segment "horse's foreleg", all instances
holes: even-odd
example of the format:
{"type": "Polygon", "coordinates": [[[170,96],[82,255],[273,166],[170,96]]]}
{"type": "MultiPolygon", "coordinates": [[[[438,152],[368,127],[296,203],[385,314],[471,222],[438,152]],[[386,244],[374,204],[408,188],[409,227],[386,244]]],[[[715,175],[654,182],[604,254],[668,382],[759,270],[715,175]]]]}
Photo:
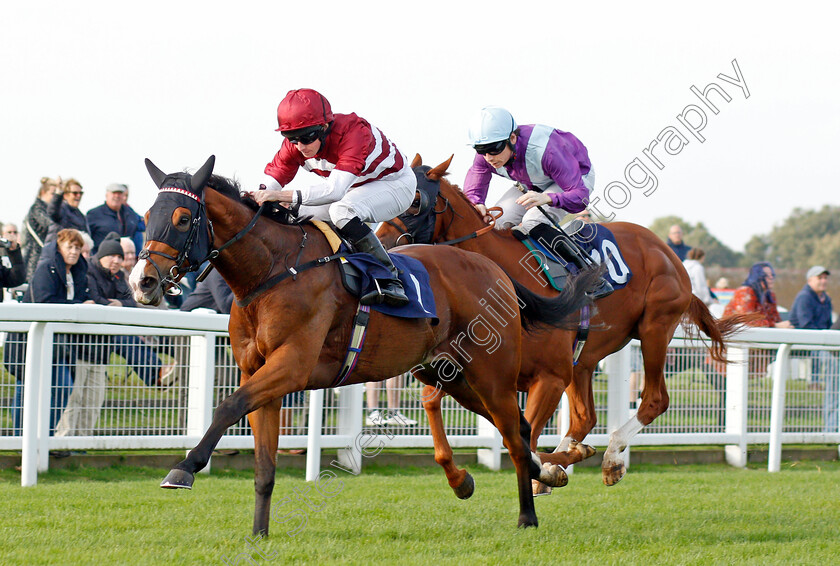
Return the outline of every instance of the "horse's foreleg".
{"type": "Polygon", "coordinates": [[[591,381],[592,371],[579,363],[572,371],[572,380],[565,392],[569,398],[570,416],[570,427],[566,434],[567,444],[573,441],[582,441],[597,424],[597,419],[591,381]]]}
{"type": "Polygon", "coordinates": [[[189,452],[186,458],[177,464],[161,482],[160,487],[174,489],[191,489],[194,479],[194,474],[206,466],[214,449],[221,437],[227,429],[256,407],[252,408],[247,394],[240,388],[218,405],[215,412],[210,426],[197,446],[189,452]]]}
{"type": "MultiPolygon", "coordinates": [[[[565,387],[559,375],[555,374],[541,373],[534,381],[529,389],[525,411],[525,417],[531,428],[529,443],[532,452],[536,452],[538,439],[548,421],[555,412],[563,393],[565,387]]],[[[532,480],[532,491],[534,496],[551,495],[551,488],[537,480],[532,480]]],[[[561,454],[553,463],[561,465],[565,468],[569,464],[560,460],[568,460],[565,454],[561,454]]],[[[545,455],[540,454],[541,461],[546,462],[545,455]]]]}
{"type": "Polygon", "coordinates": [[[524,414],[531,428],[530,447],[532,451],[536,451],[538,439],[548,421],[555,412],[560,401],[565,387],[558,375],[542,373],[535,379],[528,391],[527,401],[524,414]]]}
{"type": "Polygon", "coordinates": [[[502,436],[504,445],[508,449],[510,457],[516,470],[520,510],[518,526],[523,527],[538,526],[531,486],[531,479],[544,479],[541,475],[542,469],[538,459],[531,451],[529,446],[530,428],[519,408],[515,390],[501,399],[496,395],[486,395],[481,397],[492,417],[492,420],[502,436]]]}
{"type": "Polygon", "coordinates": [[[258,535],[268,535],[268,524],[270,512],[270,503],[275,481],[276,456],[279,431],[279,401],[265,406],[248,415],[255,442],[255,491],[256,501],[253,534],[258,535]]]}
{"type": "Polygon", "coordinates": [[[423,391],[423,398],[427,399],[423,404],[429,423],[434,445],[435,461],[443,468],[449,484],[459,499],[467,499],[473,494],[475,485],[472,476],[465,470],[459,469],[455,464],[453,458],[453,452],[445,434],[445,429],[442,417],[441,405],[443,394],[434,387],[427,385],[423,391]]]}
{"type": "Polygon", "coordinates": [[[211,424],[197,446],[189,452],[186,458],[175,466],[161,483],[162,488],[191,488],[194,481],[194,474],[206,466],[215,447],[226,430],[246,415],[275,400],[279,400],[285,395],[293,391],[302,389],[306,383],[295,377],[311,375],[314,360],[307,362],[295,356],[283,355],[289,350],[307,351],[301,345],[289,345],[275,351],[260,369],[246,382],[216,408],[211,424]]]}

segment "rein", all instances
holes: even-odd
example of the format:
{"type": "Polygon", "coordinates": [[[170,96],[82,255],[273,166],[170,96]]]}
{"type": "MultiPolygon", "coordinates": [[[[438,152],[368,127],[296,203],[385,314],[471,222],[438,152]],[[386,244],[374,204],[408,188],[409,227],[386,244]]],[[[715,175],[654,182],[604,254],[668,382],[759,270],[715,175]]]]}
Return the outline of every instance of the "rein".
{"type": "MultiPolygon", "coordinates": [[[[427,243],[433,245],[454,245],[472,239],[476,238],[494,229],[496,220],[503,214],[503,209],[499,207],[492,207],[487,209],[488,213],[492,218],[488,225],[469,234],[461,237],[440,242],[416,242],[419,243],[427,243]]],[[[391,220],[384,221],[385,223],[392,227],[400,233],[396,240],[395,245],[401,245],[400,240],[404,238],[408,239],[407,244],[411,244],[415,243],[415,236],[402,219],[403,214],[391,220]],[[399,220],[402,226],[398,225],[395,220],[399,220]]],[[[437,198],[444,201],[444,206],[442,210],[433,210],[435,218],[439,215],[444,214],[447,210],[451,210],[452,216],[440,235],[445,236],[457,217],[463,217],[456,212],[447,198],[440,195],[437,198]]]]}
{"type": "Polygon", "coordinates": [[[476,238],[494,229],[496,220],[503,214],[503,209],[499,207],[492,207],[487,209],[488,213],[492,218],[488,225],[465,236],[437,243],[434,245],[453,245],[465,241],[476,238]],[[498,212],[498,214],[494,216],[491,212],[498,212]]]}

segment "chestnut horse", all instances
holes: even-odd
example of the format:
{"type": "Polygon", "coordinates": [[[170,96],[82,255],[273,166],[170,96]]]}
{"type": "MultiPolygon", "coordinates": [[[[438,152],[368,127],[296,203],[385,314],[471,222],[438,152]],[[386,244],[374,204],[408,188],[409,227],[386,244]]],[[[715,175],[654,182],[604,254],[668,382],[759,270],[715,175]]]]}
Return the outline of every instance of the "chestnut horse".
{"type": "MultiPolygon", "coordinates": [[[[185,173],[165,174],[147,160],[147,168],[160,191],[147,216],[147,242],[129,279],[136,299],[143,304],[158,304],[163,293],[175,287],[181,276],[208,258],[232,289],[236,299],[230,317],[229,332],[234,355],[242,373],[241,387],[217,407],[211,425],[199,443],[163,480],[161,487],[191,489],[195,473],[206,465],[223,432],[247,414],[255,439],[255,507],[254,532],[267,534],[279,428],[279,411],[284,395],[298,390],[334,387],[350,343],[358,300],[341,285],[336,258],[325,235],[311,223],[295,220],[285,208],[277,211],[284,223],[263,217],[251,197],[241,197],[237,185],[221,177],[212,176],[213,156],[192,176],[185,173]]],[[[540,298],[512,280],[488,258],[461,250],[413,246],[401,252],[422,262],[428,272],[439,323],[430,318],[416,319],[391,317],[371,311],[366,341],[352,373],[342,384],[384,380],[418,365],[417,377],[428,385],[436,385],[469,409],[489,419],[498,427],[516,469],[520,506],[519,526],[538,525],[528,479],[536,478],[556,486],[566,482],[565,473],[558,466],[542,462],[528,447],[530,429],[516,402],[516,382],[520,367],[522,325],[570,326],[572,314],[588,301],[585,292],[594,282],[591,272],[579,276],[580,285],[558,299],[540,298]],[[487,321],[487,292],[498,298],[494,312],[510,315],[493,327],[487,321]]],[[[451,480],[464,496],[473,489],[464,475],[451,480]]]]}
{"type": "MultiPolygon", "coordinates": [[[[525,416],[531,426],[531,449],[536,450],[537,440],[548,420],[555,411],[565,389],[570,399],[571,423],[566,436],[551,456],[543,455],[543,460],[566,466],[593,455],[595,450],[581,443],[597,422],[590,377],[597,363],[606,356],[621,349],[633,338],[640,339],[645,375],[642,401],[635,416],[612,434],[601,466],[605,485],[614,485],[627,473],[621,454],[633,437],[668,408],[669,398],[664,378],[664,368],[667,346],[681,320],[689,334],[697,334],[691,323],[711,339],[710,354],[713,359],[725,362],[725,339],[750,318],[739,316],[716,320],[702,302],[692,294],[688,275],[679,259],[661,239],[644,227],[624,222],[605,223],[613,233],[632,276],[625,287],[598,301],[593,326],[600,329],[590,333],[577,363],[573,365],[573,343],[577,332],[559,329],[543,335],[523,334],[523,353],[518,390],[528,392],[525,416]]],[[[558,295],[541,276],[536,277],[526,261],[528,250],[507,230],[489,229],[478,212],[457,186],[444,179],[452,158],[434,168],[423,167],[418,154],[412,164],[418,177],[418,188],[426,181],[439,185],[437,200],[419,194],[414,206],[398,218],[382,224],[376,233],[386,247],[404,243],[450,243],[493,259],[510,275],[541,296],[558,295]],[[417,223],[418,206],[433,209],[426,226],[417,223]]],[[[439,396],[428,395],[433,399],[424,403],[431,425],[442,427],[439,396]]],[[[451,450],[442,443],[438,460],[446,468],[454,468],[451,450]]],[[[534,483],[534,494],[551,492],[534,483]]]]}

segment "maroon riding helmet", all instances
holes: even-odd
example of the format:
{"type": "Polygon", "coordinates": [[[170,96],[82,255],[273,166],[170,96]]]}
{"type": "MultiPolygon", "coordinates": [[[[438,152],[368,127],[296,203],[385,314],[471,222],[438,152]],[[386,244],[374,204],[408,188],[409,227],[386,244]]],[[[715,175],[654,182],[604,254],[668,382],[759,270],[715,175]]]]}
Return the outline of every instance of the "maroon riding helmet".
{"type": "Polygon", "coordinates": [[[299,89],[289,91],[277,107],[278,131],[282,132],[299,131],[315,126],[326,125],[333,121],[334,117],[329,103],[325,97],[313,89],[299,89]]]}

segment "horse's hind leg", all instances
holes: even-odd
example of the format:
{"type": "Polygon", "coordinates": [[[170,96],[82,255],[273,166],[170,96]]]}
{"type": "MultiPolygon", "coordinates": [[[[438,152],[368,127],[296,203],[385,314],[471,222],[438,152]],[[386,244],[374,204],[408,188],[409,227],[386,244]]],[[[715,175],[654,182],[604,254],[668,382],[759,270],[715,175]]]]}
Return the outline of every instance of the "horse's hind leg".
{"type": "Polygon", "coordinates": [[[610,486],[621,480],[626,473],[626,467],[621,455],[633,437],[658,416],[665,412],[669,405],[669,398],[664,377],[664,368],[667,346],[676,325],[676,321],[670,327],[660,322],[651,322],[646,313],[645,320],[640,325],[641,348],[644,362],[645,380],[641,403],[636,414],[623,425],[612,433],[602,463],[602,477],[605,485],[610,486]]]}
{"type": "Polygon", "coordinates": [[[255,491],[256,501],[253,534],[258,535],[267,535],[270,510],[270,503],[275,480],[276,457],[279,431],[279,407],[276,402],[259,409],[248,416],[255,440],[255,491]]]}
{"type": "Polygon", "coordinates": [[[434,387],[427,385],[423,391],[424,402],[423,406],[428,418],[434,445],[435,461],[443,468],[449,484],[459,499],[467,499],[473,494],[475,485],[472,477],[466,470],[460,469],[454,464],[453,452],[446,436],[442,415],[441,406],[443,393],[434,387]]]}

